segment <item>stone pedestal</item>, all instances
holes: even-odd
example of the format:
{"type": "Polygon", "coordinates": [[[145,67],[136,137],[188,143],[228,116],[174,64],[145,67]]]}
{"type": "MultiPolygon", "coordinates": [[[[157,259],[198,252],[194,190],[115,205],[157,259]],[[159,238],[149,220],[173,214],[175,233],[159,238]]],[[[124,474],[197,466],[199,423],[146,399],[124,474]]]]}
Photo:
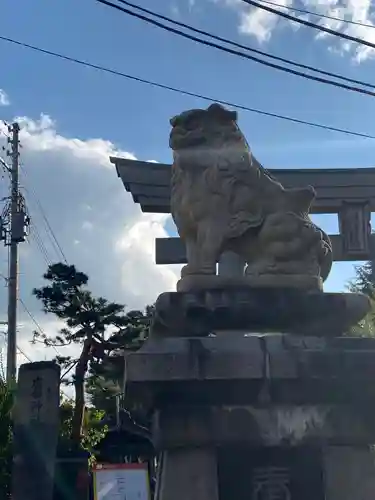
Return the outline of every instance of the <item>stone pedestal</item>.
{"type": "Polygon", "coordinates": [[[153,440],[163,457],[158,500],[218,500],[241,499],[264,500],[373,500],[375,493],[375,471],[369,447],[375,440],[375,355],[375,340],[359,338],[304,338],[288,335],[270,335],[233,338],[229,334],[214,338],[162,338],[149,340],[140,351],[129,356],[126,365],[126,391],[143,402],[147,401],[153,414],[153,440]]]}
{"type": "Polygon", "coordinates": [[[161,500],[203,500],[207,499],[214,500],[219,500],[218,484],[217,477],[217,460],[215,448],[207,447],[185,447],[180,449],[176,448],[164,452],[162,462],[162,468],[160,477],[159,494],[161,500]]]}
{"type": "Polygon", "coordinates": [[[326,495],[327,500],[368,500],[375,497],[375,453],[367,446],[332,446],[324,450],[324,467],[326,479],[325,481],[326,495]]]}

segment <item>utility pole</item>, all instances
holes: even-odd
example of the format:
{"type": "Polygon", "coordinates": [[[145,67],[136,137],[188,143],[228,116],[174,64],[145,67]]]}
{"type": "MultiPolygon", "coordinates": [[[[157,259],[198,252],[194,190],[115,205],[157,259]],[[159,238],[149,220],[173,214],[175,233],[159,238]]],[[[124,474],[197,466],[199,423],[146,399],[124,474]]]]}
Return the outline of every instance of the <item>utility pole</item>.
{"type": "Polygon", "coordinates": [[[11,189],[10,212],[10,257],[9,268],[8,291],[8,326],[7,349],[7,382],[10,383],[16,380],[16,370],[17,366],[16,362],[17,348],[17,317],[18,295],[18,270],[19,266],[18,247],[19,239],[17,238],[20,208],[19,183],[19,127],[18,123],[14,123],[11,128],[11,139],[10,137],[11,150],[10,154],[11,158],[11,189]]]}
{"type": "Polygon", "coordinates": [[[17,365],[16,361],[17,347],[17,317],[18,295],[19,262],[18,251],[18,243],[25,241],[29,224],[29,218],[27,214],[25,200],[19,190],[19,135],[20,129],[18,123],[13,123],[8,129],[10,150],[6,152],[11,159],[10,166],[0,157],[0,162],[3,167],[10,175],[11,181],[11,185],[9,201],[4,208],[0,218],[0,238],[9,249],[8,303],[7,363],[7,381],[10,385],[16,380],[16,375],[17,365]]]}

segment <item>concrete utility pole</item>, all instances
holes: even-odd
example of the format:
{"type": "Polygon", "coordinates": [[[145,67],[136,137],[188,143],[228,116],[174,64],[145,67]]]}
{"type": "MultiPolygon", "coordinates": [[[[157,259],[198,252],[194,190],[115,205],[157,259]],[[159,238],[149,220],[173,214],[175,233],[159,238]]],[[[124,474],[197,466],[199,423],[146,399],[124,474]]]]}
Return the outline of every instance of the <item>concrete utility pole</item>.
{"type": "Polygon", "coordinates": [[[10,212],[10,257],[8,287],[8,326],[7,349],[7,382],[10,383],[16,379],[16,370],[17,366],[16,362],[17,346],[17,314],[18,292],[18,273],[19,261],[18,252],[20,215],[21,207],[19,189],[19,127],[18,123],[14,123],[11,127],[11,135],[10,139],[11,149],[10,153],[11,159],[11,189],[10,212]]]}
{"type": "MultiPolygon", "coordinates": [[[[4,159],[0,157],[0,165],[10,175],[11,181],[10,195],[0,217],[0,241],[4,241],[5,246],[10,246],[9,257],[9,273],[7,282],[8,286],[8,310],[7,359],[7,382],[11,383],[16,380],[17,328],[18,282],[19,273],[18,266],[18,243],[25,241],[30,223],[30,219],[27,213],[25,200],[19,189],[19,146],[20,148],[19,136],[20,128],[17,122],[7,126],[7,130],[9,135],[7,140],[10,147],[6,152],[7,156],[11,158],[11,165],[7,164],[4,159]]],[[[1,147],[4,151],[6,147],[1,147]]]]}

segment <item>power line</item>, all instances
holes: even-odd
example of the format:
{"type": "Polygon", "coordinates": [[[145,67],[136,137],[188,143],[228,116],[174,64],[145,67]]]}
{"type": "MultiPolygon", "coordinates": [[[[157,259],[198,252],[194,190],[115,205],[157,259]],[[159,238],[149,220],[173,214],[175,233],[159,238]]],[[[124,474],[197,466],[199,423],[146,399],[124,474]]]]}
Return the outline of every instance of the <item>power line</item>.
{"type": "Polygon", "coordinates": [[[48,267],[52,262],[50,258],[46,247],[44,244],[43,240],[40,235],[37,227],[34,221],[31,221],[30,234],[30,238],[32,238],[35,242],[40,252],[44,259],[44,260],[48,267]]]}
{"type": "MultiPolygon", "coordinates": [[[[45,244],[44,243],[43,239],[33,218],[30,218],[30,232],[29,236],[35,243],[45,262],[48,267],[52,262],[52,260],[50,257],[49,252],[45,244]]],[[[29,191],[24,187],[22,188],[26,191],[29,191]]]]}
{"type": "MultiPolygon", "coordinates": [[[[34,362],[32,358],[28,355],[25,352],[17,343],[17,350],[18,350],[20,354],[24,356],[26,360],[32,363],[34,362]]],[[[60,388],[60,392],[67,398],[70,400],[72,400],[73,399],[69,396],[60,388]]],[[[0,332],[3,333],[3,334],[6,341],[7,343],[7,337],[6,332],[2,331],[0,332]]],[[[5,276],[0,273],[0,276],[6,279],[5,276]]]]}
{"type": "MultiPolygon", "coordinates": [[[[321,74],[364,86],[371,88],[375,88],[375,84],[373,84],[349,78],[345,76],[327,71],[311,66],[307,65],[260,50],[211,33],[194,27],[185,23],[173,19],[164,15],[162,15],[151,10],[138,6],[126,0],[116,0],[120,3],[155,17],[161,19],[178,26],[182,27],[191,31],[231,45],[251,52],[265,56],[271,59],[275,60],[321,74]]],[[[128,9],[123,9],[128,13],[128,9]]]]}
{"type": "Polygon", "coordinates": [[[227,106],[245,111],[286,121],[298,124],[345,134],[370,139],[375,139],[374,135],[354,131],[326,125],[295,118],[288,116],[265,111],[239,104],[236,104],[222,99],[218,99],[167,85],[128,74],[99,65],[68,56],[12,39],[0,35],[0,39],[44,54],[52,56],[84,66],[140,83],[144,84],[183,95],[200,99],[204,101],[215,102],[227,106]]]}
{"type": "MultiPolygon", "coordinates": [[[[23,355],[27,361],[31,362],[29,363],[34,363],[33,359],[25,353],[25,351],[18,346],[20,345],[17,345],[17,349],[21,355],[23,355]]],[[[67,395],[60,387],[60,391],[68,400],[73,401],[73,398],[67,395]]],[[[5,332],[2,332],[4,335],[6,342],[7,340],[5,332]]]]}
{"type": "MultiPolygon", "coordinates": [[[[27,361],[32,362],[34,361],[18,346],[20,345],[16,345],[17,349],[19,352],[19,353],[23,355],[27,361]]],[[[1,330],[0,332],[4,335],[5,342],[7,342],[7,335],[5,331],[1,330]]]]}
{"type": "MultiPolygon", "coordinates": [[[[19,300],[23,307],[26,313],[27,313],[42,335],[45,335],[45,332],[27,307],[23,300],[20,297],[19,300]]],[[[45,346],[48,347],[52,347],[58,356],[61,356],[61,354],[58,350],[55,345],[51,344],[49,344],[45,346]]],[[[60,392],[66,397],[71,400],[73,400],[63,391],[60,387],[60,392]]],[[[23,354],[26,356],[24,353],[23,354]]]]}
{"type": "Polygon", "coordinates": [[[120,11],[126,14],[139,19],[169,32],[209,47],[259,63],[268,67],[310,80],[355,92],[375,97],[375,93],[371,91],[351,86],[321,77],[310,75],[306,73],[294,70],[281,65],[269,62],[259,58],[215,43],[207,40],[202,39],[166,25],[158,21],[152,19],[110,2],[107,0],[96,0],[97,2],[120,11]]]}
{"type": "Polygon", "coordinates": [[[371,43],[366,40],[351,36],[346,34],[311,22],[288,14],[279,10],[269,7],[258,2],[253,0],[241,0],[245,3],[285,18],[289,20],[309,27],[324,32],[328,33],[334,36],[348,40],[375,49],[375,44],[371,43]]]}
{"type": "MultiPolygon", "coordinates": [[[[44,336],[46,335],[44,331],[40,325],[27,307],[23,300],[20,298],[19,297],[19,301],[23,307],[25,311],[36,326],[40,333],[44,336]]],[[[61,355],[55,345],[51,344],[46,345],[46,346],[51,347],[52,347],[57,354],[57,355],[61,356],[61,355]]]]}
{"type": "MultiPolygon", "coordinates": [[[[32,194],[38,207],[47,228],[47,233],[49,232],[53,246],[54,246],[57,253],[61,255],[61,256],[67,265],[68,263],[66,256],[63,250],[62,246],[59,242],[55,233],[47,217],[46,213],[36,192],[34,188],[29,184],[29,189],[25,187],[23,188],[31,195],[32,194]]],[[[28,171],[21,164],[21,169],[23,174],[28,178],[28,171]]]]}
{"type": "Polygon", "coordinates": [[[10,169],[10,168],[6,162],[0,157],[0,163],[5,171],[9,173],[10,169]]]}
{"type": "MultiPolygon", "coordinates": [[[[43,216],[45,222],[48,228],[51,233],[55,243],[57,247],[61,253],[63,257],[66,262],[66,258],[61,246],[58,241],[54,232],[50,224],[42,206],[34,190],[36,201],[43,216]]],[[[22,299],[23,298],[18,297],[18,301],[20,302],[24,309],[39,331],[45,338],[47,336],[41,326],[26,305],[22,299]]],[[[33,226],[35,227],[36,242],[38,243],[43,255],[46,257],[48,264],[48,257],[47,250],[34,222],[33,226]]],[[[62,356],[61,355],[56,346],[51,343],[47,343],[45,347],[52,347],[58,356],[62,356]]],[[[22,350],[17,344],[16,346],[17,350],[23,354],[28,361],[33,362],[22,350]]],[[[0,275],[6,282],[9,288],[9,279],[0,273],[0,275]]],[[[60,389],[65,396],[70,399],[69,396],[60,389]]]]}
{"type": "Polygon", "coordinates": [[[20,348],[17,344],[17,349],[29,362],[33,362],[33,360],[20,348]]]}
{"type": "MultiPolygon", "coordinates": [[[[44,331],[33,315],[28,308],[22,299],[22,298],[19,297],[18,300],[21,304],[23,307],[25,311],[31,319],[40,332],[41,334],[45,335],[45,333],[44,331]]],[[[3,275],[5,274],[0,273],[0,277],[2,277],[5,281],[7,285],[8,287],[9,285],[9,280],[8,278],[3,275]]],[[[56,352],[58,352],[55,346],[51,346],[54,347],[56,352]]]]}
{"type": "Polygon", "coordinates": [[[73,362],[72,363],[70,367],[66,369],[64,373],[61,375],[60,380],[63,380],[78,363],[79,361],[79,359],[78,359],[73,362]]]}
{"type": "Polygon", "coordinates": [[[373,24],[364,23],[357,21],[346,19],[325,14],[310,11],[305,9],[297,8],[293,6],[289,5],[284,5],[268,0],[259,0],[262,4],[266,4],[282,8],[288,10],[300,13],[314,16],[327,19],[345,23],[369,28],[375,28],[373,24]]]}

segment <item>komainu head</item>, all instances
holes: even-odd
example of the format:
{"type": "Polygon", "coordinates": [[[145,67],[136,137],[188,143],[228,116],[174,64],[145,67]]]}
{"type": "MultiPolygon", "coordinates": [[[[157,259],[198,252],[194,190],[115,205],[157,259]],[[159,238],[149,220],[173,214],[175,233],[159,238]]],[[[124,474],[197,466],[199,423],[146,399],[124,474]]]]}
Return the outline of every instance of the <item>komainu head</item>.
{"type": "Polygon", "coordinates": [[[202,109],[195,109],[184,112],[174,117],[170,121],[172,127],[169,144],[174,153],[178,155],[182,155],[199,153],[200,156],[207,154],[211,156],[217,152],[229,154],[230,150],[235,150],[247,148],[246,141],[237,124],[237,113],[234,111],[230,111],[218,104],[212,104],[206,110],[202,109]]]}

